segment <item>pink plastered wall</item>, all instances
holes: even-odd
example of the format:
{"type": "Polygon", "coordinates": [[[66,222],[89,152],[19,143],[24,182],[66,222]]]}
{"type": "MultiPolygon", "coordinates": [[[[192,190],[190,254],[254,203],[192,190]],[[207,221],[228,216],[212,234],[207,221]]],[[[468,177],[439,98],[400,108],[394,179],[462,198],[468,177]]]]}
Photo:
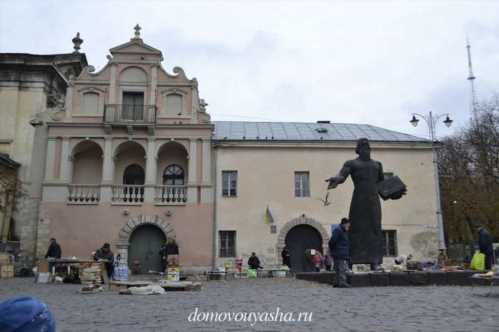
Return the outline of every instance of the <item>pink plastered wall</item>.
{"type": "Polygon", "coordinates": [[[183,206],[155,206],[147,203],[140,206],[119,206],[102,203],[98,205],[69,205],[65,203],[53,203],[43,202],[41,214],[49,229],[49,237],[55,237],[61,246],[63,257],[74,256],[82,258],[88,258],[91,252],[101,247],[104,242],[112,243],[112,251],[116,252],[115,244],[118,240],[120,231],[130,219],[142,215],[152,216],[157,215],[166,222],[170,223],[175,233],[179,246],[182,266],[206,266],[211,265],[213,237],[213,204],[195,204],[183,206]],[[171,211],[171,217],[165,215],[165,211],[171,211]],[[128,215],[123,214],[123,210],[128,210],[128,215]]]}

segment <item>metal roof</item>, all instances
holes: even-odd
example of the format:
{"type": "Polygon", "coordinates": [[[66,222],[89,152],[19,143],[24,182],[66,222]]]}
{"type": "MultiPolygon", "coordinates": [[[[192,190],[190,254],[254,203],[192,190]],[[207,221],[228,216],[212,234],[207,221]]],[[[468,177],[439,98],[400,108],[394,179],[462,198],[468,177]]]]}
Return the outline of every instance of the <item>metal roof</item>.
{"type": "Polygon", "coordinates": [[[213,137],[214,140],[264,140],[287,141],[354,141],[360,138],[367,138],[372,141],[391,142],[430,142],[426,139],[366,124],[324,123],[281,122],[257,122],[235,121],[214,121],[215,129],[213,137]]]}

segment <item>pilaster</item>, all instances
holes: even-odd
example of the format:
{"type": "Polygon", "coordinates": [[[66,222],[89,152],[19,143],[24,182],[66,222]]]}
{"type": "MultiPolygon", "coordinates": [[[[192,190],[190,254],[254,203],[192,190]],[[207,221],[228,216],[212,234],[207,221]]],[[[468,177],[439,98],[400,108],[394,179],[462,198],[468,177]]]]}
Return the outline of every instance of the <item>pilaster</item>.
{"type": "Polygon", "coordinates": [[[50,181],[54,180],[55,163],[56,159],[55,153],[56,151],[56,138],[48,138],[47,149],[46,161],[45,174],[45,181],[50,181]]]}

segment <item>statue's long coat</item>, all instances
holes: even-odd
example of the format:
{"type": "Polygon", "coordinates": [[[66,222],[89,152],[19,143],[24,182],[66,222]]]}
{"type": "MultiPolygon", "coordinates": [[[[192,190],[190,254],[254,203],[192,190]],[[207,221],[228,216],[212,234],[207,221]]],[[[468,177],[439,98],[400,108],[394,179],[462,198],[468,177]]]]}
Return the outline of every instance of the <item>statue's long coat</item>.
{"type": "Polygon", "coordinates": [[[346,161],[340,172],[341,176],[346,179],[350,174],[354,184],[354,190],[351,202],[349,214],[349,218],[351,222],[350,236],[351,250],[351,260],[353,264],[381,264],[383,255],[383,242],[381,224],[381,206],[376,183],[384,180],[382,164],[373,160],[365,161],[358,159],[346,161]]]}

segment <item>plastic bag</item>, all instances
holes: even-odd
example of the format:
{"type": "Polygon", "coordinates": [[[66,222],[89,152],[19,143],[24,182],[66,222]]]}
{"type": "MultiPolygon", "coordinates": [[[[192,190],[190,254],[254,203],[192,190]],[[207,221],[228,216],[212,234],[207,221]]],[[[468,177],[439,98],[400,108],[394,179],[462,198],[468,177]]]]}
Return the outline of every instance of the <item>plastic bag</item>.
{"type": "Polygon", "coordinates": [[[477,249],[474,254],[471,261],[470,266],[471,269],[474,270],[481,271],[485,270],[485,255],[479,251],[477,249]]]}
{"type": "Polygon", "coordinates": [[[247,277],[250,278],[257,278],[257,270],[253,269],[248,269],[247,272],[247,277]]]}

